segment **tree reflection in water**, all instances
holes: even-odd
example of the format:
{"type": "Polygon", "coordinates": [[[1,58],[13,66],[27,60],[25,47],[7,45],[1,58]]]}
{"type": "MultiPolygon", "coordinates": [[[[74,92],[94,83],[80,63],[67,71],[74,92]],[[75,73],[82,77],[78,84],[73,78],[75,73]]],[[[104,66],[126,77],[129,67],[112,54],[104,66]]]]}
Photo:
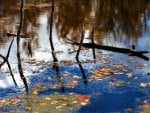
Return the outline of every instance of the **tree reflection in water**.
{"type": "MultiPolygon", "coordinates": [[[[60,1],[56,0],[54,20],[54,22],[56,25],[57,30],[60,38],[65,39],[69,37],[75,40],[80,40],[79,38],[81,33],[83,22],[85,25],[85,29],[90,31],[91,36],[92,34],[92,28],[95,27],[95,40],[101,44],[103,39],[105,36],[104,32],[105,33],[113,33],[114,37],[121,37],[124,35],[126,35],[128,39],[137,38],[142,35],[142,29],[147,27],[146,23],[149,12],[149,0],[139,0],[135,1],[125,0],[92,0],[66,0],[60,1]],[[142,22],[141,20],[142,17],[142,22]]],[[[25,9],[24,13],[25,17],[24,20],[23,33],[30,37],[34,38],[37,37],[37,32],[36,30],[39,26],[38,22],[39,16],[43,13],[48,11],[50,6],[51,5],[38,5],[37,1],[26,1],[25,9]],[[33,30],[29,32],[29,28],[30,24],[32,26],[33,30]]],[[[14,14],[17,18],[19,14],[18,9],[18,1],[9,0],[2,0],[1,4],[2,13],[0,18],[3,18],[9,16],[15,21],[14,14]],[[15,6],[11,5],[14,4],[15,6]]],[[[39,3],[42,3],[51,4],[50,1],[40,0],[39,3]]],[[[7,29],[3,28],[4,32],[7,32],[7,29]]],[[[51,14],[47,14],[47,15],[50,19],[51,14]]],[[[35,41],[33,45],[38,45],[35,43],[35,41]]],[[[5,24],[7,25],[6,21],[5,24]]],[[[48,26],[50,25],[49,23],[48,26]]]]}
{"type": "MultiPolygon", "coordinates": [[[[66,41],[68,38],[80,42],[81,32],[84,24],[85,32],[89,31],[89,37],[94,45],[95,42],[99,45],[103,44],[104,37],[108,37],[111,33],[115,39],[121,38],[120,39],[123,43],[127,40],[132,40],[133,38],[135,42],[132,42],[133,45],[136,45],[136,40],[142,35],[143,31],[147,29],[147,21],[150,11],[149,7],[150,1],[148,0],[138,0],[134,1],[128,0],[62,0],[64,1],[59,0],[55,0],[55,5],[48,0],[31,1],[27,0],[24,7],[24,20],[19,24],[20,29],[17,34],[18,22],[20,13],[19,10],[19,1],[9,0],[0,0],[0,29],[1,27],[0,34],[0,42],[1,46],[10,40],[12,38],[6,36],[7,32],[11,32],[17,35],[17,39],[18,51],[17,56],[18,54],[18,61],[20,69],[22,70],[21,64],[20,51],[19,46],[20,40],[19,36],[23,34],[30,39],[25,39],[23,44],[21,45],[23,49],[27,50],[28,55],[34,56],[34,48],[38,48],[39,46],[38,30],[40,26],[39,22],[39,18],[42,14],[46,14],[48,20],[47,25],[47,30],[50,31],[49,37],[52,51],[52,55],[55,63],[58,61],[55,54],[52,39],[52,31],[53,27],[56,27],[56,31],[60,40],[66,41]],[[52,12],[50,14],[49,12],[50,7],[52,12]],[[124,35],[126,37],[125,41],[123,39],[124,35]],[[9,26],[10,22],[13,28],[9,26]]],[[[95,52],[95,48],[92,47],[93,51],[93,58],[96,58],[95,52]]],[[[24,78],[22,72],[21,70],[22,79],[24,78]]]]}
{"type": "MultiPolygon", "coordinates": [[[[75,57],[78,65],[80,69],[80,74],[82,74],[83,84],[87,86],[89,74],[86,75],[87,70],[84,70],[82,63],[79,56],[80,50],[84,47],[92,49],[93,55],[93,61],[96,61],[96,49],[105,50],[115,52],[122,53],[138,57],[148,61],[149,57],[142,55],[149,52],[145,50],[143,51],[136,51],[136,41],[142,36],[143,32],[150,32],[146,30],[148,27],[147,23],[150,13],[150,0],[138,0],[134,1],[128,0],[37,0],[26,0],[25,5],[23,0],[21,0],[21,6],[19,0],[0,0],[0,48],[2,51],[4,45],[11,40],[9,47],[8,52],[6,56],[0,53],[2,60],[0,63],[0,68],[5,63],[7,64],[11,75],[16,86],[17,84],[15,78],[12,72],[12,68],[8,59],[11,47],[14,39],[16,38],[16,45],[14,45],[17,52],[17,63],[19,71],[20,76],[24,83],[26,92],[28,92],[28,85],[27,81],[25,77],[24,69],[23,65],[26,59],[22,62],[22,50],[25,50],[26,54],[31,56],[24,56],[29,60],[33,60],[33,64],[40,66],[45,69],[45,65],[47,68],[50,64],[50,68],[53,67],[53,70],[48,70],[48,74],[46,71],[46,77],[51,78],[50,74],[54,70],[58,84],[55,84],[60,87],[62,92],[67,92],[69,88],[74,88],[72,91],[78,87],[75,87],[78,83],[77,78],[79,76],[73,75],[75,80],[68,83],[64,76],[61,72],[65,73],[63,69],[61,70],[62,67],[68,70],[72,73],[69,69],[74,68],[75,62],[71,63],[67,61],[68,64],[73,66],[63,67],[58,64],[61,63],[59,55],[56,55],[57,50],[62,49],[57,43],[61,43],[62,40],[65,44],[68,40],[72,41],[69,49],[75,45],[79,46],[76,56],[74,54],[70,55],[68,59],[73,56],[75,57]],[[36,52],[35,48],[42,48],[40,44],[44,40],[48,40],[49,46],[46,42],[43,46],[45,45],[46,49],[42,51],[39,57],[42,57],[44,53],[48,54],[52,53],[52,60],[49,54],[48,59],[49,64],[45,60],[45,59],[41,61],[38,59],[40,63],[37,63],[36,59],[32,58],[36,52]],[[120,39],[121,42],[126,43],[125,41],[129,41],[134,40],[132,43],[132,49],[121,47],[116,47],[109,45],[104,45],[104,41],[107,37],[109,41],[113,38],[117,40],[120,39]],[[42,23],[46,29],[43,29],[48,32],[46,36],[40,36],[39,32],[41,28],[40,18],[44,15],[46,19],[45,23],[42,23]],[[21,36],[25,36],[23,40],[21,40],[21,36]],[[83,42],[86,40],[87,42],[83,42]]],[[[115,78],[110,78],[115,85],[115,78]]],[[[122,81],[121,80],[120,85],[122,85],[126,82],[122,81]]],[[[42,74],[42,80],[47,80],[48,78],[45,79],[42,74]]],[[[127,75],[132,77],[132,72],[127,75]]],[[[39,88],[37,94],[42,90],[39,88]]],[[[73,71],[78,71],[76,67],[73,71]]],[[[86,54],[90,54],[88,52],[86,50],[86,54]]],[[[141,64],[138,68],[142,68],[141,64]]],[[[52,84],[48,82],[48,86],[52,84]]],[[[108,72],[107,72],[107,74],[113,74],[108,72]]],[[[52,87],[46,87],[51,89],[52,87]]],[[[62,53],[65,54],[64,50],[62,53]]],[[[121,64],[115,64],[118,65],[123,65],[121,64]]],[[[40,72],[39,70],[36,71],[40,72]]]]}

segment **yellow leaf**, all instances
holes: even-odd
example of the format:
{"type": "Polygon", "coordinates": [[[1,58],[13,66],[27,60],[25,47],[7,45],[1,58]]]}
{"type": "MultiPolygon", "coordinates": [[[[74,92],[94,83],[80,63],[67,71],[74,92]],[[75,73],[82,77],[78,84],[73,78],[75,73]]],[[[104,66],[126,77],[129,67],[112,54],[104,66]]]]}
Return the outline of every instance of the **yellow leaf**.
{"type": "Polygon", "coordinates": [[[48,104],[46,102],[42,102],[41,101],[40,106],[46,106],[48,104]]]}
{"type": "Polygon", "coordinates": [[[69,88],[74,88],[75,87],[75,83],[72,83],[70,82],[66,84],[66,87],[69,88]]]}
{"type": "Polygon", "coordinates": [[[109,64],[109,60],[105,58],[102,60],[103,65],[104,64],[109,64]]]}
{"type": "Polygon", "coordinates": [[[135,68],[138,69],[142,69],[143,67],[143,65],[136,65],[135,68]]]}
{"type": "Polygon", "coordinates": [[[56,109],[61,109],[63,107],[61,106],[57,106],[56,109]]]}
{"type": "Polygon", "coordinates": [[[122,68],[123,66],[123,64],[113,64],[112,67],[117,68],[122,68]]]}
{"type": "Polygon", "coordinates": [[[53,88],[60,88],[62,86],[59,84],[54,84],[50,87],[53,88]]]}
{"type": "Polygon", "coordinates": [[[25,108],[26,110],[30,110],[33,109],[29,106],[26,106],[25,108]]]}
{"type": "Polygon", "coordinates": [[[134,75],[130,72],[125,75],[128,75],[128,77],[132,77],[134,75]]]}
{"type": "Polygon", "coordinates": [[[45,97],[45,100],[51,101],[53,99],[50,97],[45,97]]]}
{"type": "Polygon", "coordinates": [[[32,91],[32,94],[36,95],[36,93],[37,95],[39,91],[35,89],[32,91]]]}
{"type": "Polygon", "coordinates": [[[80,104],[84,106],[87,105],[87,102],[81,102],[80,104]]]}
{"type": "Polygon", "coordinates": [[[58,103],[58,101],[54,100],[52,100],[51,103],[53,105],[58,103]]]}

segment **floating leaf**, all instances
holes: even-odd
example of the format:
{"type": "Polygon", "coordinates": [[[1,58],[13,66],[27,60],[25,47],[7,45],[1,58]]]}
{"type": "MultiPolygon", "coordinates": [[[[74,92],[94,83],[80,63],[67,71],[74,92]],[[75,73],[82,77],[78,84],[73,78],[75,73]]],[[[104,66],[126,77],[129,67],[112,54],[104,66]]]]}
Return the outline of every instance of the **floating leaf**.
{"type": "Polygon", "coordinates": [[[77,101],[73,101],[74,102],[71,102],[75,104],[79,102],[77,101]]]}
{"type": "Polygon", "coordinates": [[[74,88],[76,84],[71,82],[70,82],[66,84],[66,87],[69,88],[74,88]]]}
{"type": "Polygon", "coordinates": [[[134,75],[130,72],[125,75],[128,75],[128,77],[132,77],[134,75]]]}
{"type": "Polygon", "coordinates": [[[140,83],[140,85],[139,86],[144,88],[148,86],[150,86],[150,83],[140,83]]]}
{"type": "Polygon", "coordinates": [[[46,106],[48,104],[46,102],[42,102],[41,101],[40,106],[46,106]]]}
{"type": "Polygon", "coordinates": [[[72,60],[62,60],[59,62],[65,65],[71,65],[72,64],[72,60]]]}
{"type": "Polygon", "coordinates": [[[73,80],[77,80],[81,77],[75,75],[73,76],[73,80]]]}
{"type": "Polygon", "coordinates": [[[138,69],[142,69],[143,67],[143,65],[136,65],[135,68],[138,69]]]}
{"type": "Polygon", "coordinates": [[[80,104],[83,106],[87,105],[87,102],[81,102],[80,104]]]}
{"type": "Polygon", "coordinates": [[[54,84],[50,87],[53,88],[60,88],[61,86],[61,84],[54,84]]]}
{"type": "Polygon", "coordinates": [[[105,58],[102,60],[103,65],[104,64],[109,64],[109,60],[105,58]]]}
{"type": "Polygon", "coordinates": [[[33,91],[32,89],[32,94],[36,95],[37,93],[38,95],[39,90],[35,89],[33,91]]]}
{"type": "Polygon", "coordinates": [[[45,100],[50,101],[53,99],[50,97],[45,97],[45,100]]]}
{"type": "Polygon", "coordinates": [[[61,106],[57,106],[56,109],[61,109],[63,107],[61,106]]]}
{"type": "Polygon", "coordinates": [[[62,106],[67,106],[67,104],[65,103],[63,103],[62,106]]]}
{"type": "MultiPolygon", "coordinates": [[[[35,111],[34,111],[33,113],[40,113],[35,111]]],[[[47,113],[51,113],[49,112],[44,112],[47,113]]]]}
{"type": "Polygon", "coordinates": [[[85,102],[89,102],[89,97],[88,96],[80,95],[75,95],[78,101],[85,102]]]}
{"type": "Polygon", "coordinates": [[[144,108],[150,108],[150,104],[145,104],[140,107],[144,108]]]}
{"type": "Polygon", "coordinates": [[[53,105],[58,103],[58,101],[56,100],[52,100],[50,104],[52,104],[53,105]]]}
{"type": "Polygon", "coordinates": [[[119,80],[118,82],[117,80],[116,86],[124,86],[125,85],[125,81],[121,80],[119,80]]]}
{"type": "Polygon", "coordinates": [[[88,78],[93,80],[94,79],[97,77],[94,75],[89,76],[88,78]]]}
{"type": "Polygon", "coordinates": [[[124,111],[127,113],[129,113],[133,111],[131,110],[133,109],[129,108],[124,111]]]}
{"type": "Polygon", "coordinates": [[[26,106],[25,108],[26,110],[30,110],[33,109],[29,106],[26,106]]]}
{"type": "Polygon", "coordinates": [[[117,68],[122,68],[123,66],[123,64],[113,64],[112,67],[117,68]]]}
{"type": "Polygon", "coordinates": [[[62,75],[66,77],[70,75],[70,73],[68,72],[66,72],[62,75]]]}
{"type": "Polygon", "coordinates": [[[72,78],[72,83],[76,85],[78,82],[78,80],[80,77],[74,75],[72,78]]]}
{"type": "Polygon", "coordinates": [[[150,112],[150,103],[148,102],[144,103],[145,104],[138,106],[143,110],[139,113],[150,113],[149,110],[150,112]]]}

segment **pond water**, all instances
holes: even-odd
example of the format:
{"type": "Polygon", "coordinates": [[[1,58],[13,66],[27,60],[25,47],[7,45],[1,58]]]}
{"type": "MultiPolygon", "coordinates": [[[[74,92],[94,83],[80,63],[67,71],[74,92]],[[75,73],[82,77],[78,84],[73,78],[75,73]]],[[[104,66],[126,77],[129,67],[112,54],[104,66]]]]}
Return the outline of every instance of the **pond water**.
{"type": "Polygon", "coordinates": [[[0,112],[19,113],[73,113],[149,113],[150,107],[150,63],[149,59],[150,55],[150,0],[137,0],[135,1],[125,0],[54,0],[54,5],[51,0],[24,1],[23,8],[24,9],[20,10],[21,5],[19,0],[0,0],[0,112]],[[75,58],[78,51],[79,45],[82,35],[84,35],[83,46],[80,51],[78,60],[75,58]],[[24,77],[21,77],[20,69],[18,66],[18,49],[19,47],[20,63],[22,67],[24,77]],[[30,91],[26,94],[25,90],[27,89],[24,85],[23,78],[26,80],[30,91]],[[13,73],[17,86],[17,88],[14,83],[11,72],[13,73]],[[11,42],[12,44],[8,60],[7,59],[11,42]],[[92,46],[88,44],[96,44],[92,46]],[[6,62],[3,63],[6,57],[6,62]],[[10,63],[10,68],[7,67],[10,63]]]}

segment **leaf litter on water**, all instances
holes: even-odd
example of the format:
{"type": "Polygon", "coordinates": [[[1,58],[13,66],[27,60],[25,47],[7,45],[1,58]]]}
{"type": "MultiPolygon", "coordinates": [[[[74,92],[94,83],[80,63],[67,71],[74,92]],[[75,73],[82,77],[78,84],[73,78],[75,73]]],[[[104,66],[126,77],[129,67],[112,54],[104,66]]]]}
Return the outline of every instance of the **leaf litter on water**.
{"type": "Polygon", "coordinates": [[[47,113],[45,112],[57,113],[61,113],[67,111],[67,112],[71,112],[73,110],[78,109],[82,106],[88,105],[90,100],[89,96],[78,94],[73,93],[67,94],[55,93],[46,96],[30,95],[18,98],[6,99],[4,99],[0,100],[0,108],[3,109],[9,105],[16,104],[20,104],[25,107],[21,108],[23,109],[16,108],[16,110],[13,109],[9,112],[14,113],[18,112],[16,113],[22,112],[26,113],[30,112],[47,113]]]}

